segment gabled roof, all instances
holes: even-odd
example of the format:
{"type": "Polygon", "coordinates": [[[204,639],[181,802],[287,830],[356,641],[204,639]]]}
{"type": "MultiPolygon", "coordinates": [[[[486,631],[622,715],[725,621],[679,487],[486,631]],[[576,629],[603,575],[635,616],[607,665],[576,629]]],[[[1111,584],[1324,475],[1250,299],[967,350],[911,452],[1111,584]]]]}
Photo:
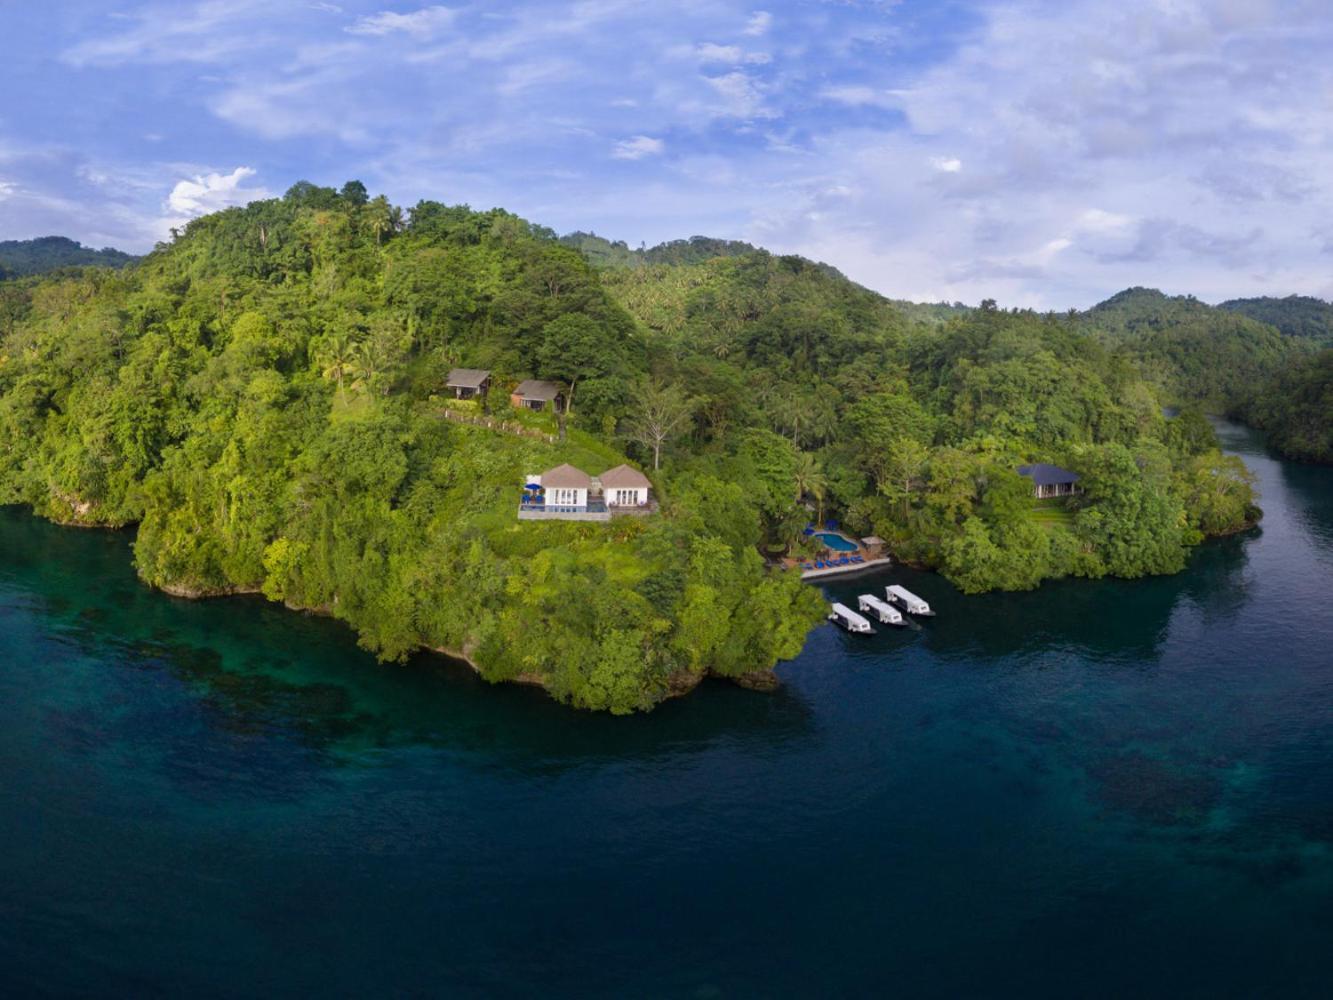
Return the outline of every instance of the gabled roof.
{"type": "Polygon", "coordinates": [[[487,370],[460,368],[455,368],[450,371],[446,386],[452,388],[478,388],[489,379],[491,373],[487,370]]]}
{"type": "Polygon", "coordinates": [[[563,392],[563,388],[559,383],[548,381],[529,379],[520,383],[514,391],[514,395],[527,399],[543,401],[552,401],[563,392]]]}
{"type": "Polygon", "coordinates": [[[601,485],[605,488],[638,489],[651,489],[651,483],[643,473],[624,463],[602,473],[599,478],[601,485]]]}
{"type": "Polygon", "coordinates": [[[1080,478],[1078,474],[1060,467],[1044,463],[1037,463],[1018,467],[1018,473],[1031,479],[1038,486],[1071,484],[1077,482],[1080,478]]]}
{"type": "Polygon", "coordinates": [[[541,474],[541,484],[544,489],[556,488],[579,489],[589,489],[591,485],[591,477],[580,469],[568,464],[561,464],[541,474]]]}

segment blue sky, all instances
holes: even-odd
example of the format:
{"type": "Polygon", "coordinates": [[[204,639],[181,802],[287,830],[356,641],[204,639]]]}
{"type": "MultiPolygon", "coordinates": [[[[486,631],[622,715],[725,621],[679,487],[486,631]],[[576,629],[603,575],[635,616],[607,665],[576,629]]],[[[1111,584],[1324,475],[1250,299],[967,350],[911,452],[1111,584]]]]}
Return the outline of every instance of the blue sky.
{"type": "Polygon", "coordinates": [[[858,281],[893,296],[1056,308],[1089,305],[1128,285],[1147,284],[1212,300],[1251,294],[1333,294],[1333,23],[1320,0],[825,0],[649,3],[612,0],[427,4],[394,0],[189,0],[110,3],[101,0],[0,1],[0,239],[56,234],[141,252],[195,214],[281,192],[299,178],[334,185],[354,176],[404,206],[423,198],[507,208],[561,231],[588,229],[635,244],[699,234],[739,238],[833,263],[858,281]]]}

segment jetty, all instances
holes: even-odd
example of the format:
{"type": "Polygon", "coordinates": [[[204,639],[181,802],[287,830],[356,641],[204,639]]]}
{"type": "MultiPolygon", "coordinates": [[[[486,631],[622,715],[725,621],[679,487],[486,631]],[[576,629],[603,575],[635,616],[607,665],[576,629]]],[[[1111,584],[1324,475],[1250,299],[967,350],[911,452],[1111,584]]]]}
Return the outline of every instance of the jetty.
{"type": "Polygon", "coordinates": [[[925,617],[934,616],[935,612],[932,611],[928,603],[900,585],[889,585],[886,589],[886,595],[889,601],[899,606],[912,615],[925,617]]]}
{"type": "Polygon", "coordinates": [[[874,631],[869,621],[861,615],[840,603],[833,603],[831,608],[828,619],[849,632],[860,634],[873,634],[874,631]]]}
{"type": "Polygon", "coordinates": [[[895,607],[873,595],[865,594],[858,597],[858,611],[872,613],[881,623],[901,626],[905,624],[903,616],[895,607]]]}

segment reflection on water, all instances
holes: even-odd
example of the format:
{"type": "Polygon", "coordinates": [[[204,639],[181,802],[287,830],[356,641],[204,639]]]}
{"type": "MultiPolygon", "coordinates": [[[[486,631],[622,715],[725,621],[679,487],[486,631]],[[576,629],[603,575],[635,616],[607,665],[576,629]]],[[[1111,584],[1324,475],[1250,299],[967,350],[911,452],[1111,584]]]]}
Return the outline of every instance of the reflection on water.
{"type": "Polygon", "coordinates": [[[417,744],[473,755],[490,766],[509,760],[526,765],[538,754],[542,770],[556,770],[588,760],[651,759],[704,751],[721,737],[787,746],[808,734],[812,715],[791,689],[763,698],[725,683],[709,682],[700,697],[666,705],[636,722],[562,708],[533,687],[488,685],[465,665],[431,654],[421,654],[400,665],[381,665],[355,646],[348,628],[329,619],[294,613],[253,596],[201,601],[177,600],[147,589],[132,575],[127,535],[63,530],[11,507],[0,508],[0,547],[8,561],[0,576],[0,599],[37,616],[46,659],[63,659],[62,646],[126,668],[166,673],[196,690],[197,704],[220,733],[295,740],[307,749],[336,754],[417,744]],[[26,590],[9,599],[4,582],[21,577],[26,590]]]}
{"type": "Polygon", "coordinates": [[[645,717],[617,719],[568,711],[533,689],[487,685],[463,666],[432,655],[380,667],[337,622],[292,613],[256,598],[183,602],[143,588],[130,567],[129,534],[64,530],[0,508],[0,976],[16,995],[737,995],[1323,995],[1333,967],[1333,659],[1332,470],[1289,466],[1265,455],[1248,432],[1220,428],[1259,475],[1267,515],[1262,530],[1200,546],[1182,575],[1138,581],[1060,581],[1031,593],[962,598],[941,577],[902,570],[828,587],[841,600],[899,579],[938,608],[939,618],[865,639],[819,627],[772,696],[714,683],[645,717]]]}

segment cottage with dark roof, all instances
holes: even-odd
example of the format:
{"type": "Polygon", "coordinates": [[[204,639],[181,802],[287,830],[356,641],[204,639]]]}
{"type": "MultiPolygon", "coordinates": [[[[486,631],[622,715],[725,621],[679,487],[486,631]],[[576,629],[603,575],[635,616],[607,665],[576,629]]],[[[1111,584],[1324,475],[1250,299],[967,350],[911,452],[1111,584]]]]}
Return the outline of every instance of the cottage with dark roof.
{"type": "Polygon", "coordinates": [[[542,411],[550,405],[557,411],[562,410],[564,402],[563,388],[558,382],[530,379],[520,383],[511,394],[511,402],[514,407],[542,411]]]}
{"type": "Polygon", "coordinates": [[[1034,484],[1034,497],[1041,499],[1071,495],[1079,491],[1077,484],[1080,478],[1077,474],[1069,470],[1045,463],[1036,463],[1018,467],[1018,473],[1032,480],[1034,484]]]}
{"type": "Polygon", "coordinates": [[[452,391],[455,399],[472,399],[484,396],[489,388],[490,372],[486,370],[459,368],[453,368],[449,374],[445,387],[452,391]]]}

